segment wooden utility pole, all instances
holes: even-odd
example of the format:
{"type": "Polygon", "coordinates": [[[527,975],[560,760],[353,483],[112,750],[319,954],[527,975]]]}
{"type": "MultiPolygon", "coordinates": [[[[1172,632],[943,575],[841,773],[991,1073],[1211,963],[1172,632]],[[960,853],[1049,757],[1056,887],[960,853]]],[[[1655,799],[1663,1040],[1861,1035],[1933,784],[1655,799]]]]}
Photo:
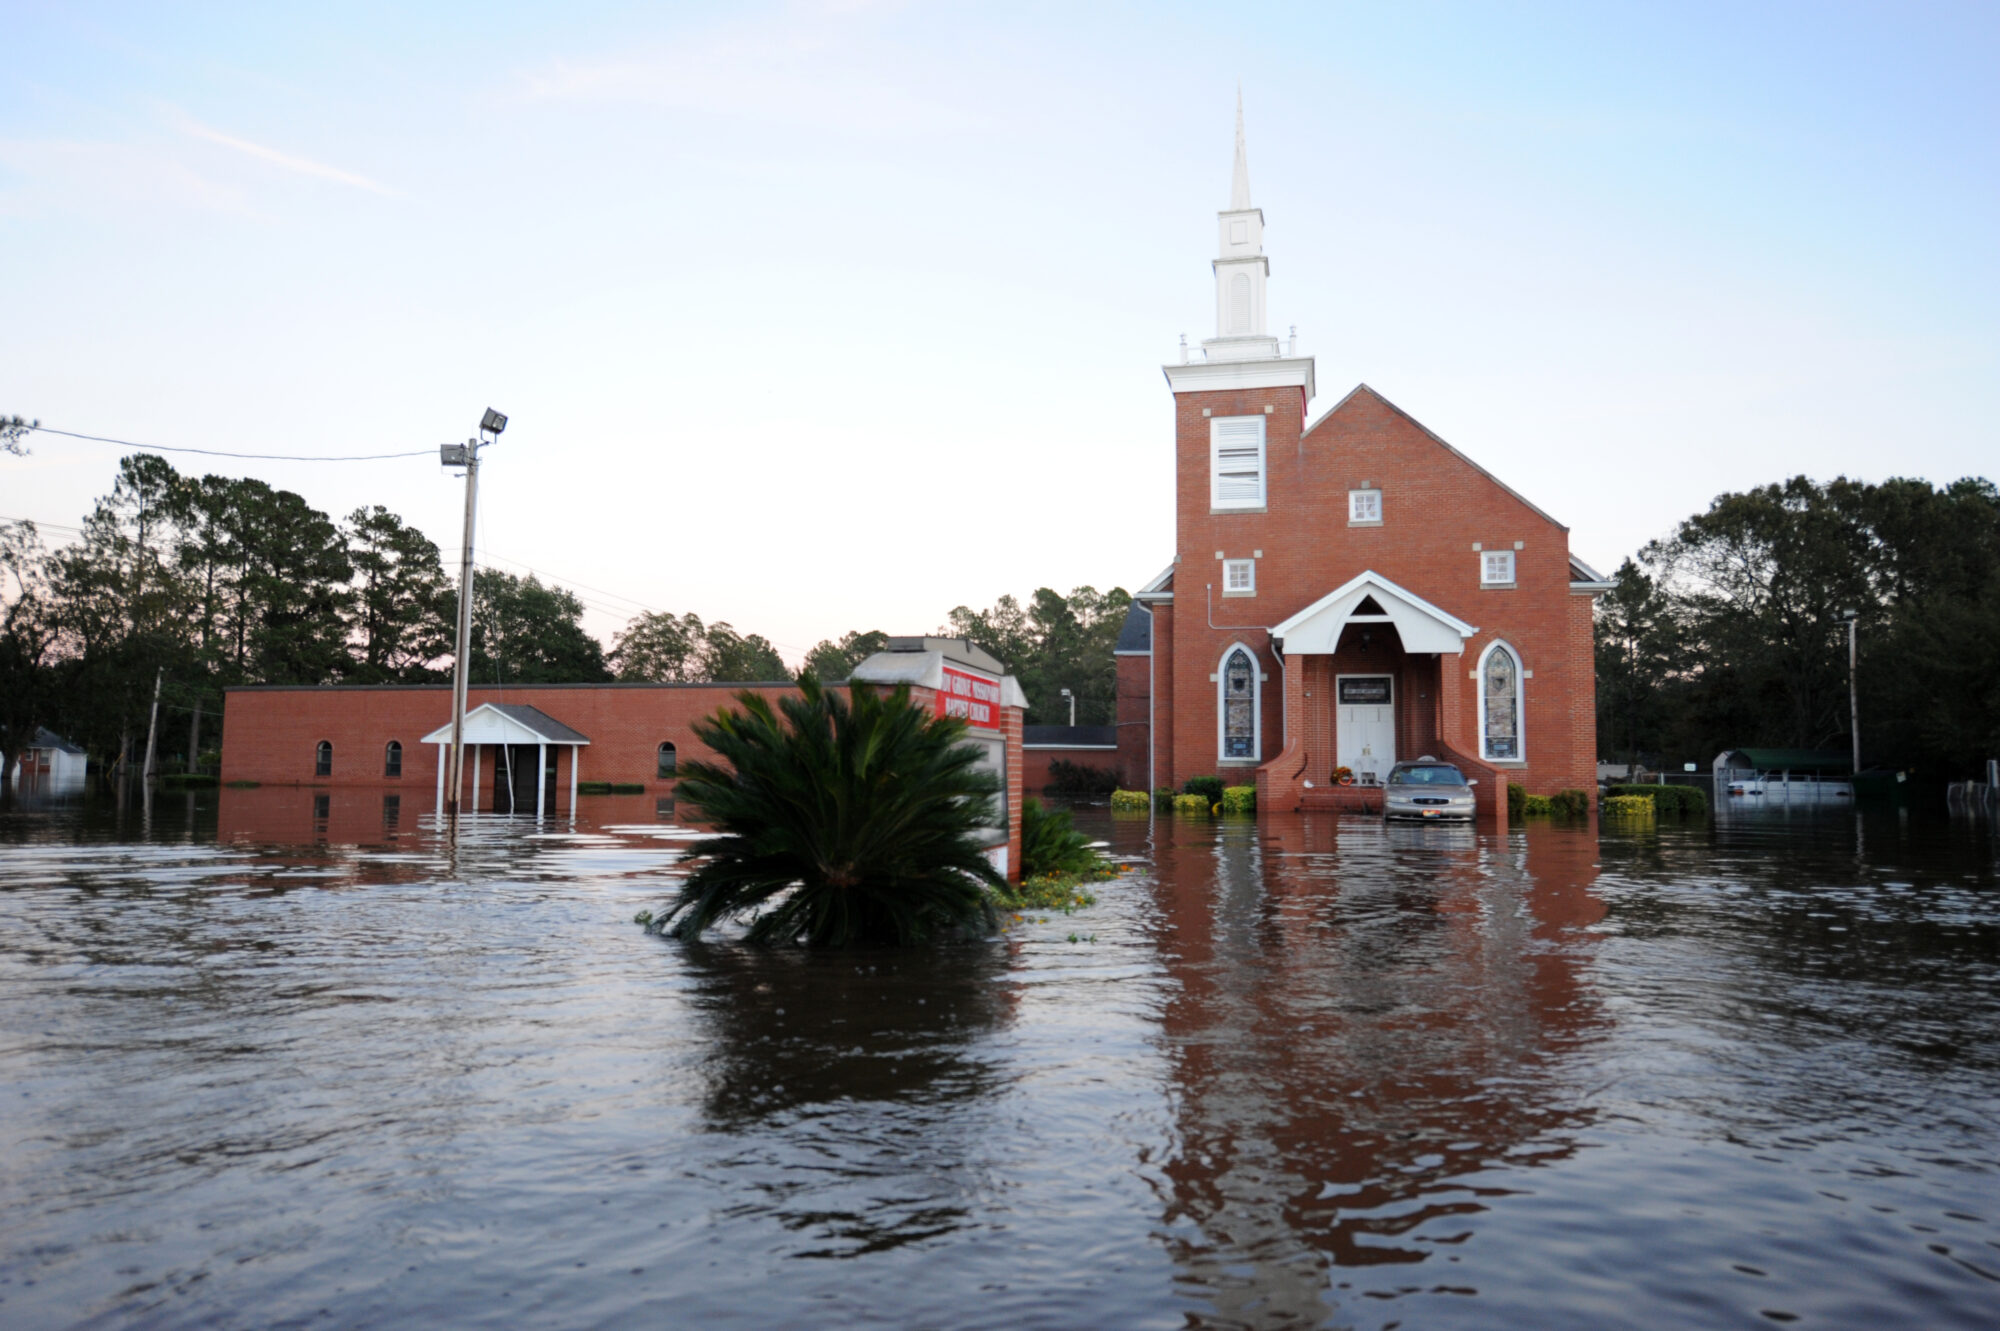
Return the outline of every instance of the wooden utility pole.
{"type": "Polygon", "coordinates": [[[154,773],[159,707],[163,677],[163,669],[156,672],[156,682],[150,711],[147,744],[142,771],[142,781],[149,781],[154,773]]]}

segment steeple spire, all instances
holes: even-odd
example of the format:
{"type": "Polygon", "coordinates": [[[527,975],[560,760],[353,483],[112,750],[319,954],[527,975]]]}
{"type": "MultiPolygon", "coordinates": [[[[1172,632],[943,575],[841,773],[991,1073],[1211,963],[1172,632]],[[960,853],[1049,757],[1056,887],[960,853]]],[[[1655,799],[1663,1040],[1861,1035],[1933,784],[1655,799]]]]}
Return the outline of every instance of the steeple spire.
{"type": "Polygon", "coordinates": [[[1235,146],[1230,211],[1244,211],[1252,208],[1247,161],[1247,157],[1241,88],[1239,84],[1235,125],[1235,146]]]}

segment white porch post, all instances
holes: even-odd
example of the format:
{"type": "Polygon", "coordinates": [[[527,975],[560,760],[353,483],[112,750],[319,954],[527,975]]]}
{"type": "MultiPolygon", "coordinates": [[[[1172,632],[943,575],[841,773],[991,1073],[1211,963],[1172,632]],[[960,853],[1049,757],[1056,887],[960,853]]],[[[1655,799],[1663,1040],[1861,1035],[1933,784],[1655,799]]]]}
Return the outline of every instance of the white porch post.
{"type": "Polygon", "coordinates": [[[436,813],[438,817],[442,817],[444,804],[445,776],[446,766],[444,745],[436,746],[438,763],[437,786],[437,798],[436,813]]]}
{"type": "Polygon", "coordinates": [[[480,775],[480,766],[483,746],[478,744],[471,745],[473,762],[470,812],[477,814],[478,810],[480,775]]]}
{"type": "Polygon", "coordinates": [[[578,778],[578,769],[581,745],[571,744],[570,748],[572,757],[571,764],[569,794],[569,816],[572,822],[575,820],[577,810],[578,778]]]}
{"type": "Polygon", "coordinates": [[[538,823],[542,821],[544,816],[544,798],[546,786],[547,765],[546,742],[538,742],[537,749],[538,756],[536,802],[536,815],[538,823]]]}

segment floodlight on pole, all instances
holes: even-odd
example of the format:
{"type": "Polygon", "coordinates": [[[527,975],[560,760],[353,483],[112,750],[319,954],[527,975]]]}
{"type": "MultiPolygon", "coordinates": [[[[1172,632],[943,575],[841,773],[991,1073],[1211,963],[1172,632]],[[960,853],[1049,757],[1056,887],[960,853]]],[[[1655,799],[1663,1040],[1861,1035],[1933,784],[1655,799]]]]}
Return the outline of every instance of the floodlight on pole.
{"type": "Polygon", "coordinates": [[[1076,723],[1075,716],[1076,701],[1071,689],[1067,688],[1062,688],[1059,695],[1068,701],[1069,709],[1069,726],[1074,727],[1076,723]]]}
{"type": "MultiPolygon", "coordinates": [[[[445,465],[464,465],[466,492],[453,683],[453,701],[447,801],[450,835],[455,840],[464,767],[463,735],[469,682],[468,657],[470,640],[479,450],[486,441],[477,435],[462,445],[446,445],[441,448],[441,462],[445,465]]],[[[507,417],[488,407],[479,425],[481,435],[498,436],[507,426],[507,417]]]]}

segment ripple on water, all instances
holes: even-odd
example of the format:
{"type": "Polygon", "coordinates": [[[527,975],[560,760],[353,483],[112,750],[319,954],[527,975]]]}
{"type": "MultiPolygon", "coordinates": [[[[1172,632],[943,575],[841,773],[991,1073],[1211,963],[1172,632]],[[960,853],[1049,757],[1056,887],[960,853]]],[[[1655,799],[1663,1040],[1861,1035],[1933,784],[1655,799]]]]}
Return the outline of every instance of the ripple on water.
{"type": "Polygon", "coordinates": [[[649,938],[629,920],[669,892],[688,828],[479,822],[452,854],[418,814],[392,823],[372,793],[258,791],[154,807],[0,811],[0,1323],[13,1325],[562,1324],[1100,1326],[1989,1326],[2000,1289],[2000,1229],[1990,1202],[2000,1164],[2000,928],[1993,837],[1982,827],[1767,820],[1617,833],[1536,825],[1508,836],[1311,817],[1220,824],[1079,817],[1137,866],[1079,917],[1028,915],[998,940],[923,953],[814,957],[649,938]]]}

